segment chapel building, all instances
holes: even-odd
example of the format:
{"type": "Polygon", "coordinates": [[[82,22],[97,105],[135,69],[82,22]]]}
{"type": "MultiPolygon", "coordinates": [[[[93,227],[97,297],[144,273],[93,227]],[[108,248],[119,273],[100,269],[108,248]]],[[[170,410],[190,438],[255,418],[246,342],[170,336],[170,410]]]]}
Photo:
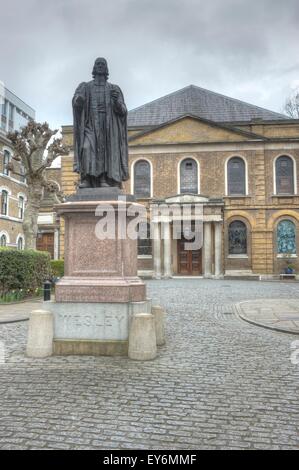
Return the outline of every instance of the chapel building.
{"type": "MultiPolygon", "coordinates": [[[[234,277],[257,277],[261,279],[277,277],[290,265],[299,274],[299,197],[298,192],[299,138],[299,121],[278,113],[192,85],[132,110],[128,114],[129,156],[130,180],[123,185],[126,192],[134,194],[139,202],[145,205],[155,234],[155,239],[139,240],[138,247],[139,274],[156,278],[178,276],[201,276],[209,278],[234,277]],[[154,220],[152,208],[158,203],[180,206],[190,205],[190,225],[195,222],[197,206],[203,207],[203,231],[202,248],[186,250],[184,237],[177,238],[174,233],[174,220],[171,213],[161,221],[154,220]]],[[[64,194],[74,193],[78,175],[73,172],[73,150],[61,159],[61,189],[64,194]]],[[[63,126],[63,136],[66,144],[73,146],[73,126],[63,126]]],[[[64,226],[61,220],[59,256],[63,257],[64,235],[64,226]]]]}

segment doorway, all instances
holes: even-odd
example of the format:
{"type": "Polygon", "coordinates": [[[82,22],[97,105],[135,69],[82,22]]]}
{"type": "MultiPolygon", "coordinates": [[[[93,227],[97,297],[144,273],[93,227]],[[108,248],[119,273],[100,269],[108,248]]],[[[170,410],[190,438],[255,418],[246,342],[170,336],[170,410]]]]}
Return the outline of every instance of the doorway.
{"type": "Polygon", "coordinates": [[[50,254],[52,260],[54,257],[54,234],[53,232],[51,233],[39,233],[37,237],[37,250],[44,251],[48,251],[50,254]]]}
{"type": "Polygon", "coordinates": [[[185,250],[185,243],[190,243],[190,240],[185,239],[182,234],[181,240],[180,238],[177,243],[178,249],[178,273],[183,275],[187,275],[194,276],[202,275],[202,249],[192,250],[185,250]]]}

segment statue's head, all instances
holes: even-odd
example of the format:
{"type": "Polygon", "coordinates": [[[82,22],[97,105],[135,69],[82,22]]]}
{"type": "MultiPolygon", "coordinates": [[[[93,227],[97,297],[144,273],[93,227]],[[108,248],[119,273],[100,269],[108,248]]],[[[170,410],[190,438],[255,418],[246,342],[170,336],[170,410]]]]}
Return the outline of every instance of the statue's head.
{"type": "Polygon", "coordinates": [[[94,65],[92,73],[93,78],[94,77],[97,75],[105,75],[106,80],[107,79],[109,75],[108,67],[106,59],[101,57],[96,59],[94,65]]]}

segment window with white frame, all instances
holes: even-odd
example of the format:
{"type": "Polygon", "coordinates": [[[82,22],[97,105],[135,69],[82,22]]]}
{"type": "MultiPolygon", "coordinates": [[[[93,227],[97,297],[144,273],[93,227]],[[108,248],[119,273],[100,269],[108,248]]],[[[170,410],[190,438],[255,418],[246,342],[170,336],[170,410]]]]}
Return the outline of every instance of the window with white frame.
{"type": "Polygon", "coordinates": [[[180,193],[183,194],[185,193],[198,194],[198,171],[197,162],[191,158],[188,158],[183,160],[180,164],[180,193]]]}
{"type": "Polygon", "coordinates": [[[2,173],[7,176],[9,175],[9,169],[7,167],[10,161],[10,152],[8,150],[4,150],[3,163],[2,173]]]}
{"type": "Polygon", "coordinates": [[[6,190],[2,190],[1,197],[1,214],[4,215],[8,215],[8,192],[6,190]]]}
{"type": "Polygon", "coordinates": [[[24,215],[24,198],[23,196],[19,196],[18,200],[18,204],[19,214],[18,212],[19,219],[23,219],[24,215]]]}
{"type": "Polygon", "coordinates": [[[276,194],[294,194],[294,163],[292,158],[284,155],[277,158],[275,162],[275,167],[276,189],[276,194]]]}
{"type": "Polygon", "coordinates": [[[227,194],[232,196],[235,195],[246,195],[246,170],[245,163],[243,159],[239,157],[231,157],[227,163],[227,194]]]}
{"type": "Polygon", "coordinates": [[[138,160],[134,165],[134,194],[136,197],[145,198],[151,197],[151,172],[150,163],[145,160],[138,160]]]}

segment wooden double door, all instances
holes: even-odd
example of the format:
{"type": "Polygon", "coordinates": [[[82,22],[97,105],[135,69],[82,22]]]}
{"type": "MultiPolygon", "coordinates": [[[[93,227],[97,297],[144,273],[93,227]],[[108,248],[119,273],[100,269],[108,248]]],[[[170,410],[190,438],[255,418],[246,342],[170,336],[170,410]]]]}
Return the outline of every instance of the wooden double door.
{"type": "Polygon", "coordinates": [[[190,243],[190,240],[185,240],[187,239],[183,238],[179,239],[177,244],[178,246],[178,273],[184,275],[202,275],[202,249],[193,250],[189,250],[185,249],[185,243],[190,243]]]}
{"type": "Polygon", "coordinates": [[[53,232],[49,233],[39,233],[37,237],[37,250],[43,251],[47,251],[50,253],[52,260],[54,257],[54,234],[53,232]]]}

